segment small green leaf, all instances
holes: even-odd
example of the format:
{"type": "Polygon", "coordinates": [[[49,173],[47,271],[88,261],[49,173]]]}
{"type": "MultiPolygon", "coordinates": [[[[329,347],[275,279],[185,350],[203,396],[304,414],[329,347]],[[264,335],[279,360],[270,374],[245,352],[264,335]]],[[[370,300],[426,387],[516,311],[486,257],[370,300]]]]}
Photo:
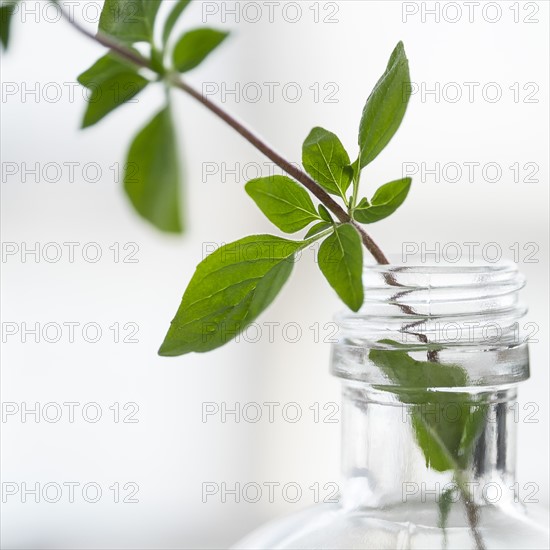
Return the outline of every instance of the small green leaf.
{"type": "Polygon", "coordinates": [[[245,187],[247,192],[270,221],[283,231],[287,233],[293,233],[302,229],[310,223],[319,219],[313,203],[307,191],[294,181],[286,176],[275,175],[267,177],[255,179],[248,182],[245,187]]]}
{"type": "Polygon", "coordinates": [[[330,229],[333,225],[334,224],[328,222],[322,221],[312,226],[308,231],[305,236],[305,240],[320,233],[325,230],[330,229]]]}
{"type": "Polygon", "coordinates": [[[154,34],[154,25],[156,16],[162,0],[105,0],[104,6],[100,16],[99,25],[99,31],[114,37],[125,43],[131,44],[137,42],[152,42],[154,34]]]}
{"type": "Polygon", "coordinates": [[[228,33],[208,28],[200,28],[188,32],[181,37],[174,47],[173,56],[173,62],[174,66],[178,71],[183,72],[189,71],[199,65],[228,35],[228,33]]]}
{"type": "Polygon", "coordinates": [[[409,68],[403,44],[399,42],[392,53],[385,72],[376,84],[367,101],[363,111],[359,131],[360,167],[362,168],[376,158],[389,142],[399,127],[405,114],[411,91],[409,68]]]}
{"type": "Polygon", "coordinates": [[[269,306],[288,278],[292,270],[295,253],[311,241],[292,241],[269,235],[250,236],[219,248],[199,264],[183,296],[181,304],[159,351],[160,356],[173,356],[193,352],[205,352],[220,347],[232,339],[257,318],[259,314],[269,306]]]}
{"type": "Polygon", "coordinates": [[[447,548],[447,524],[449,515],[453,502],[454,497],[453,493],[454,491],[454,487],[449,487],[443,491],[438,504],[439,510],[439,519],[438,524],[439,528],[443,530],[444,542],[444,548],[447,548]]]}
{"type": "Polygon", "coordinates": [[[390,182],[383,185],[378,189],[372,198],[370,204],[365,198],[360,201],[357,207],[354,211],[354,217],[358,222],[367,224],[379,221],[393,214],[404,201],[408,194],[411,184],[412,179],[407,177],[402,179],[390,182]]]}
{"type": "Polygon", "coordinates": [[[189,5],[191,0],[177,0],[172,10],[167,18],[164,26],[162,40],[164,45],[166,45],[170,37],[172,31],[180,16],[187,6],[189,5]]]}
{"type": "Polygon", "coordinates": [[[361,239],[355,228],[349,224],[343,224],[336,227],[334,233],[322,242],[318,256],[319,266],[326,279],[348,307],[354,311],[358,311],[362,304],[364,299],[362,278],[363,258],[361,239]]]}
{"type": "Polygon", "coordinates": [[[323,204],[318,204],[318,209],[319,215],[321,219],[332,224],[334,221],[330,213],[327,209],[323,204]]]}
{"type": "Polygon", "coordinates": [[[109,53],[100,59],[91,67],[77,78],[79,83],[92,91],[90,96],[82,124],[83,129],[96,123],[116,108],[132,99],[148,85],[149,81],[140,75],[133,65],[123,61],[113,54],[109,53]]]}
{"type": "Polygon", "coordinates": [[[124,179],[124,189],[137,212],[161,230],[168,232],[182,232],[182,226],[180,212],[180,180],[177,145],[170,109],[166,107],[157,114],[136,136],[129,149],[124,179]]]}
{"type": "Polygon", "coordinates": [[[308,174],[326,190],[345,199],[345,194],[352,181],[353,173],[348,154],[339,139],[336,135],[320,127],[314,127],[304,142],[302,152],[302,163],[308,174]]]}
{"type": "Polygon", "coordinates": [[[16,1],[12,0],[1,5],[0,8],[0,41],[4,49],[7,50],[9,41],[11,20],[15,10],[16,1]]]}

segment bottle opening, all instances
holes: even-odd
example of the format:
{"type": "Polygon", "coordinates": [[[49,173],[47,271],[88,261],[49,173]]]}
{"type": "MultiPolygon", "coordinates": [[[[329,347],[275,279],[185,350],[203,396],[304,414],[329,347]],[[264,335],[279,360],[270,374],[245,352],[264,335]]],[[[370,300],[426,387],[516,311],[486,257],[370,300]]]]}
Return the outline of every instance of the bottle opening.
{"type": "MultiPolygon", "coordinates": [[[[400,361],[403,368],[408,365],[422,375],[422,367],[428,373],[437,367],[430,368],[429,363],[459,367],[468,374],[467,384],[472,386],[492,384],[513,383],[528,377],[528,355],[527,346],[529,335],[521,321],[528,309],[520,301],[519,293],[525,284],[525,279],[514,263],[506,261],[490,264],[478,260],[459,264],[412,261],[382,265],[369,265],[364,268],[365,301],[359,312],[346,311],[335,317],[339,327],[337,342],[333,346],[332,370],[336,375],[357,380],[380,382],[381,365],[391,360],[393,365],[400,361]]],[[[430,380],[418,381],[420,387],[429,386],[430,380]]]]}

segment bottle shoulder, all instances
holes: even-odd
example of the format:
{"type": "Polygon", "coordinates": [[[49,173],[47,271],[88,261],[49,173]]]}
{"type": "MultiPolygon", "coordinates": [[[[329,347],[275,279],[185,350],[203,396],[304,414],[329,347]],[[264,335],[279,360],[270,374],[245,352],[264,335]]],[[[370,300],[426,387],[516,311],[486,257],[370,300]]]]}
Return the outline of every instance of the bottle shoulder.
{"type": "MultiPolygon", "coordinates": [[[[441,521],[437,506],[397,507],[389,509],[347,509],[338,504],[320,504],[271,522],[260,528],[232,547],[233,550],[288,549],[374,549],[379,550],[399,548],[403,550],[429,548],[446,550],[476,548],[472,535],[464,516],[459,510],[449,513],[445,530],[440,527],[441,521]]],[[[550,547],[547,522],[548,510],[530,510],[526,515],[521,507],[506,509],[491,506],[483,509],[479,518],[481,535],[487,550],[546,549],[550,547]]]]}

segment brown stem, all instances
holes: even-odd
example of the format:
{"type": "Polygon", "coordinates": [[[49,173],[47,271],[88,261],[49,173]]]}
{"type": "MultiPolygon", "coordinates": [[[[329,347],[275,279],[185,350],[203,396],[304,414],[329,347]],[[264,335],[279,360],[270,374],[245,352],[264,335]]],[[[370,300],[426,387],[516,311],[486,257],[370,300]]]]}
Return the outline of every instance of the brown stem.
{"type": "Polygon", "coordinates": [[[476,546],[476,550],[486,550],[486,547],[484,543],[483,538],[480,532],[478,527],[479,519],[479,509],[477,505],[467,496],[463,496],[465,499],[465,505],[467,518],[473,535],[476,546]]]}
{"type": "MultiPolygon", "coordinates": [[[[233,117],[179,78],[177,75],[170,75],[169,79],[172,85],[183,91],[198,101],[234,129],[252,145],[287,173],[303,185],[327,207],[336,217],[340,222],[352,224],[360,235],[364,245],[379,264],[389,264],[388,260],[382,251],[373,240],[325,190],[304,172],[283,157],[268,145],[258,136],[248,129],[233,117]]],[[[73,19],[60,5],[59,7],[63,16],[76,30],[111,50],[119,56],[141,67],[154,70],[149,60],[109,37],[100,33],[94,34],[90,32],[73,19]]]]}

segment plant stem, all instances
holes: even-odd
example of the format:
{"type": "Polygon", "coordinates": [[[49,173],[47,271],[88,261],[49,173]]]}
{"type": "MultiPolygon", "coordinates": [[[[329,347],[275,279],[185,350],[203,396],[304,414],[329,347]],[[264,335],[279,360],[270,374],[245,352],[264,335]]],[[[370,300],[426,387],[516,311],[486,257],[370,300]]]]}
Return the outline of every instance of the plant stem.
{"type": "MultiPolygon", "coordinates": [[[[349,206],[351,211],[356,208],[357,202],[357,198],[358,194],[361,172],[359,166],[356,170],[354,167],[353,188],[351,200],[349,206]]],[[[357,164],[360,163],[358,159],[357,164]]]]}
{"type": "MultiPolygon", "coordinates": [[[[379,264],[389,264],[388,260],[380,248],[374,241],[325,190],[297,166],[288,161],[267,144],[259,137],[229,114],[186,83],[178,75],[172,74],[168,77],[171,84],[194,98],[234,129],[252,145],[282,169],[305,187],[331,211],[341,223],[351,223],[360,235],[364,245],[379,264]]],[[[77,22],[58,4],[62,16],[77,30],[82,34],[108,48],[119,56],[141,67],[150,69],[158,73],[152,65],[150,61],[113,39],[99,32],[94,35],[77,22]]]]}

